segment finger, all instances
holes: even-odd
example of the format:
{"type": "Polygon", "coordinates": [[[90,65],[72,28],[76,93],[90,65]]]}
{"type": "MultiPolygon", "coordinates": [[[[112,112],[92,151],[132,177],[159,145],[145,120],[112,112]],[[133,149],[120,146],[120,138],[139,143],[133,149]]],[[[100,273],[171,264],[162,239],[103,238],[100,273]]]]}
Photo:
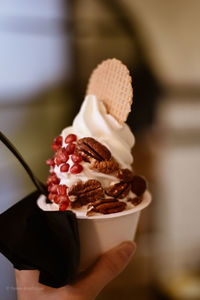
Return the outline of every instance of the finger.
{"type": "Polygon", "coordinates": [[[79,288],[84,290],[87,286],[87,293],[89,298],[93,299],[103,288],[106,285],[113,279],[122,272],[129,262],[136,249],[136,245],[131,241],[127,241],[122,243],[118,246],[112,249],[103,255],[97,262],[89,271],[89,272],[79,283],[79,288]]]}

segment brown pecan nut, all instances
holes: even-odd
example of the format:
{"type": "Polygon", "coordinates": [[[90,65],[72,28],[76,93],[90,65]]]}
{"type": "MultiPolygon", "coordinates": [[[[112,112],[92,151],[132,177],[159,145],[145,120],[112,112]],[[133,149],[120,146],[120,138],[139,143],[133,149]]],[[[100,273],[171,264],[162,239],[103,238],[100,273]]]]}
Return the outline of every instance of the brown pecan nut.
{"type": "Polygon", "coordinates": [[[130,202],[135,206],[141,203],[142,201],[142,197],[136,197],[132,198],[129,198],[128,201],[130,202]]]}
{"type": "Polygon", "coordinates": [[[102,173],[108,174],[112,173],[117,170],[118,170],[119,166],[119,165],[112,157],[110,160],[102,161],[98,161],[96,160],[91,164],[90,169],[95,169],[102,173]]]}
{"type": "Polygon", "coordinates": [[[99,161],[110,160],[111,156],[111,154],[109,150],[105,146],[94,139],[90,137],[86,137],[79,140],[78,139],[76,150],[81,153],[83,157],[86,161],[91,161],[92,157],[93,158],[99,161]]]}
{"type": "Polygon", "coordinates": [[[77,200],[78,201],[72,202],[70,204],[72,209],[76,209],[81,207],[82,205],[82,203],[81,202],[77,200]]]}
{"type": "Polygon", "coordinates": [[[71,203],[73,207],[79,204],[75,204],[75,202],[79,202],[82,205],[84,205],[90,202],[92,202],[96,200],[101,198],[103,194],[103,189],[99,181],[91,179],[92,180],[89,180],[84,183],[81,181],[71,187],[68,193],[71,203]]]}
{"type": "Polygon", "coordinates": [[[140,176],[136,175],[134,175],[134,176],[131,183],[131,188],[132,192],[136,194],[137,196],[141,196],[145,191],[147,187],[147,185],[145,179],[140,176]]]}
{"type": "Polygon", "coordinates": [[[126,168],[127,169],[119,169],[117,176],[119,179],[125,182],[130,182],[132,181],[134,176],[133,172],[126,168]]]}
{"type": "Polygon", "coordinates": [[[92,207],[96,207],[101,204],[106,203],[119,201],[117,199],[113,198],[105,198],[97,200],[92,203],[88,204],[88,208],[92,207]]]}
{"type": "Polygon", "coordinates": [[[96,201],[89,206],[93,208],[87,212],[88,217],[89,216],[96,212],[97,213],[108,214],[112,213],[116,213],[124,210],[126,206],[126,203],[113,198],[109,198],[107,199],[103,199],[96,201]]]}
{"type": "Polygon", "coordinates": [[[128,183],[124,182],[121,182],[114,184],[110,186],[110,187],[106,189],[106,194],[112,197],[122,199],[127,196],[129,192],[131,189],[131,185],[128,183]]]}

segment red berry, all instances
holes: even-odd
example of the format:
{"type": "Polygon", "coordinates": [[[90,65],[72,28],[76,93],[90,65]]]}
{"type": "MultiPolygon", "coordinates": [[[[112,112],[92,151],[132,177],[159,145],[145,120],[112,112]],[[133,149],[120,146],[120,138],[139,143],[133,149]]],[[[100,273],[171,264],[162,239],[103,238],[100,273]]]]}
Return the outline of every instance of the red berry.
{"type": "Polygon", "coordinates": [[[69,205],[69,202],[67,201],[63,202],[59,205],[59,210],[62,211],[66,211],[69,205]]]}
{"type": "Polygon", "coordinates": [[[83,169],[82,165],[81,165],[77,163],[76,163],[70,168],[70,172],[73,174],[77,174],[80,173],[83,169]]]}
{"type": "Polygon", "coordinates": [[[47,188],[48,192],[50,192],[53,185],[54,184],[49,184],[47,188]]]}
{"type": "Polygon", "coordinates": [[[46,160],[46,164],[50,166],[55,166],[54,158],[53,158],[46,160]]]}
{"type": "Polygon", "coordinates": [[[51,184],[52,183],[51,176],[52,175],[49,175],[46,182],[47,186],[51,184]]]}
{"type": "Polygon", "coordinates": [[[50,166],[49,173],[53,174],[54,172],[54,167],[52,166],[50,166]]]}
{"type": "Polygon", "coordinates": [[[51,184],[48,188],[48,191],[52,193],[53,194],[57,194],[58,190],[58,186],[60,185],[57,184],[53,185],[55,184],[51,184]]]}
{"type": "Polygon", "coordinates": [[[60,171],[63,172],[67,172],[69,169],[69,164],[67,163],[65,164],[64,164],[60,167],[60,171]]]}
{"type": "Polygon", "coordinates": [[[69,134],[65,139],[65,143],[68,143],[66,144],[71,143],[77,140],[77,136],[74,134],[69,134]]]}
{"type": "Polygon", "coordinates": [[[57,152],[58,150],[62,145],[62,136],[59,136],[55,138],[53,143],[52,146],[51,146],[54,151],[57,152]]]}
{"type": "Polygon", "coordinates": [[[55,198],[57,197],[56,194],[49,193],[48,198],[50,201],[54,201],[55,203],[55,198]]]}
{"type": "Polygon", "coordinates": [[[66,151],[68,155],[73,154],[75,150],[76,145],[73,143],[69,143],[66,148],[66,151]]]}
{"type": "Polygon", "coordinates": [[[63,202],[67,201],[68,200],[68,196],[64,195],[60,195],[59,194],[58,199],[60,203],[63,202]]]}
{"type": "Polygon", "coordinates": [[[69,157],[65,148],[60,148],[57,153],[56,156],[57,157],[64,163],[68,161],[69,157]]]}
{"type": "Polygon", "coordinates": [[[62,140],[63,140],[62,136],[58,136],[54,139],[54,143],[56,143],[58,145],[62,146],[62,140]]]}
{"type": "Polygon", "coordinates": [[[60,179],[55,175],[53,175],[52,178],[52,182],[56,184],[59,184],[60,183],[60,179]]]}
{"type": "Polygon", "coordinates": [[[51,184],[52,182],[52,178],[51,180],[52,175],[49,175],[47,179],[46,184],[47,186],[51,184]]]}
{"type": "Polygon", "coordinates": [[[58,197],[60,196],[56,195],[55,196],[53,200],[56,204],[59,204],[60,202],[58,197]]]}
{"type": "Polygon", "coordinates": [[[66,195],[66,191],[67,187],[66,185],[59,185],[58,188],[58,194],[61,195],[66,195]]]}
{"type": "Polygon", "coordinates": [[[69,157],[65,148],[61,148],[57,151],[56,156],[56,160],[55,158],[56,164],[58,166],[62,163],[66,163],[68,161],[69,157]]]}
{"type": "Polygon", "coordinates": [[[55,152],[61,147],[55,143],[53,143],[51,147],[52,147],[53,151],[55,152]]]}
{"type": "Polygon", "coordinates": [[[60,166],[58,165],[62,164],[62,162],[60,158],[58,157],[56,157],[55,161],[57,166],[60,166]]]}
{"type": "Polygon", "coordinates": [[[81,154],[77,153],[73,153],[75,154],[72,154],[71,158],[74,163],[80,163],[82,161],[82,157],[81,154]]]}
{"type": "Polygon", "coordinates": [[[59,195],[55,198],[54,202],[56,202],[56,203],[61,205],[61,204],[65,203],[66,205],[67,203],[66,208],[69,206],[69,200],[68,196],[64,195],[59,195]]]}
{"type": "Polygon", "coordinates": [[[54,174],[56,173],[54,173],[48,176],[46,184],[49,185],[53,183],[55,184],[59,184],[60,180],[61,179],[57,178],[58,177],[54,174]]]}

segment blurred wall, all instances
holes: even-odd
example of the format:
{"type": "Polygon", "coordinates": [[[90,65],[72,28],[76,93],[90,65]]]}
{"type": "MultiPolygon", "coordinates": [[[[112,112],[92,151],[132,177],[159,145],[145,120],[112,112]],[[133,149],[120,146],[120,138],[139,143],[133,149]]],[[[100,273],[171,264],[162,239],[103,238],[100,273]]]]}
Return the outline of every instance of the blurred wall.
{"type": "MultiPolygon", "coordinates": [[[[70,50],[71,39],[70,32],[63,26],[68,16],[67,3],[61,0],[28,1],[24,0],[11,1],[7,0],[0,3],[0,117],[0,129],[14,144],[39,178],[45,182],[48,169],[45,165],[45,160],[52,155],[50,148],[53,137],[57,135],[64,125],[63,120],[67,123],[71,113],[70,104],[67,93],[63,91],[63,84],[69,79],[71,67],[70,50]]],[[[0,188],[1,192],[0,201],[0,213],[35,189],[25,172],[10,152],[1,144],[0,151],[0,188]]],[[[16,299],[16,293],[13,266],[0,253],[0,299],[7,300],[16,299]]]]}
{"type": "Polygon", "coordinates": [[[158,78],[167,88],[182,89],[191,88],[196,89],[199,87],[200,75],[200,43],[199,34],[200,18],[199,20],[200,2],[197,0],[175,0],[171,1],[149,0],[145,0],[141,1],[137,0],[123,0],[124,5],[126,6],[130,15],[132,14],[144,48],[145,48],[145,53],[152,68],[158,78]]]}
{"type": "MultiPolygon", "coordinates": [[[[155,281],[169,283],[176,289],[176,275],[195,272],[199,272],[200,260],[200,242],[199,230],[200,226],[199,215],[199,180],[200,126],[199,122],[200,110],[200,41],[199,36],[200,20],[199,16],[200,2],[195,0],[189,1],[132,0],[114,1],[105,1],[77,0],[75,13],[77,53],[80,81],[84,87],[90,72],[102,59],[115,56],[119,58],[127,64],[132,71],[134,90],[134,104],[135,114],[132,114],[133,127],[139,113],[140,128],[146,131],[138,132],[136,147],[133,151],[138,169],[147,171],[144,162],[152,166],[148,174],[150,179],[150,187],[153,193],[153,201],[151,211],[143,220],[142,228],[137,239],[139,246],[137,260],[122,278],[111,284],[99,299],[105,299],[114,294],[116,299],[120,299],[120,291],[126,290],[126,297],[131,300],[134,296],[142,298],[142,291],[136,296],[133,292],[141,285],[146,286],[155,281]],[[146,110],[151,110],[153,105],[154,112],[152,121],[145,128],[141,126],[147,117],[146,110]],[[157,94],[155,80],[161,88],[161,94],[157,94]],[[145,65],[143,69],[144,76],[138,76],[138,70],[145,65]],[[153,153],[153,164],[150,163],[150,154],[148,158],[148,151],[153,153]],[[147,160],[141,160],[142,152],[146,152],[147,160]],[[158,96],[156,107],[153,103],[158,96]],[[152,95],[151,86],[156,91],[152,95]],[[151,76],[151,81],[147,75],[148,71],[151,76]],[[143,92],[138,95],[138,88],[143,92]],[[137,280],[134,278],[137,269],[137,280]],[[138,102],[142,103],[139,110],[138,102]]],[[[188,299],[194,299],[189,292],[188,299]]],[[[151,299],[149,293],[145,299],[151,299]]],[[[190,291],[194,290],[190,285],[190,291]]]]}

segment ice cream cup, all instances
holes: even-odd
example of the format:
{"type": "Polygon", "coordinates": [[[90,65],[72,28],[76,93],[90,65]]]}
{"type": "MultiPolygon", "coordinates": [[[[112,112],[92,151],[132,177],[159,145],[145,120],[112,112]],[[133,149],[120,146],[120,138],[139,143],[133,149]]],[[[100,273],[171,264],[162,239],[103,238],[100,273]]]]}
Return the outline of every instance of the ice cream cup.
{"type": "MultiPolygon", "coordinates": [[[[134,207],[118,213],[114,213],[106,215],[100,215],[86,216],[78,210],[73,210],[76,214],[78,225],[80,241],[80,264],[79,271],[83,271],[96,261],[99,256],[105,252],[126,240],[132,240],[134,239],[141,211],[150,204],[151,200],[151,195],[147,190],[143,196],[142,202],[138,205],[134,207]]],[[[40,208],[47,210],[53,210],[54,203],[49,205],[52,207],[48,209],[48,205],[43,206],[42,203],[45,203],[45,196],[42,195],[38,200],[38,204],[40,208]]]]}
{"type": "Polygon", "coordinates": [[[91,216],[90,217],[80,216],[77,214],[79,232],[80,240],[80,249],[81,253],[80,262],[80,271],[85,269],[95,262],[98,257],[108,250],[126,240],[132,240],[134,239],[141,211],[150,204],[151,200],[151,195],[147,190],[143,196],[143,201],[138,205],[133,208],[117,213],[105,215],[91,216]]]}

